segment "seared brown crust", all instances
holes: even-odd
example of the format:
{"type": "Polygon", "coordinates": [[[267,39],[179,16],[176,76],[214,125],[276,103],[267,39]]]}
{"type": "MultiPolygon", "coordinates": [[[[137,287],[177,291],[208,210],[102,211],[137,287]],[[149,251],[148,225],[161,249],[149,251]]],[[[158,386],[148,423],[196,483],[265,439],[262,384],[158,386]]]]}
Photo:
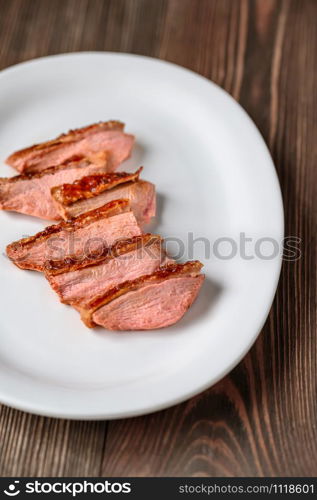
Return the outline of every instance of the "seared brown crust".
{"type": "Polygon", "coordinates": [[[0,183],[13,183],[18,182],[24,180],[32,180],[38,178],[40,178],[44,176],[54,174],[59,171],[64,169],[69,168],[69,165],[59,165],[57,166],[53,166],[45,169],[39,172],[31,173],[27,173],[18,175],[8,178],[0,178],[0,183]]]}
{"type": "Polygon", "coordinates": [[[71,130],[67,133],[62,134],[56,138],[52,140],[45,142],[37,144],[31,146],[17,151],[12,154],[6,159],[6,163],[14,166],[15,162],[28,155],[33,152],[44,150],[49,150],[50,151],[59,147],[61,144],[75,142],[82,138],[100,130],[124,130],[124,124],[118,121],[111,120],[113,121],[101,122],[80,128],[71,130]]]}
{"type": "Polygon", "coordinates": [[[134,182],[138,181],[141,172],[144,167],[140,167],[135,173],[128,173],[122,172],[90,175],[82,178],[70,184],[64,184],[60,186],[53,187],[51,190],[51,195],[58,204],[65,206],[69,206],[80,200],[92,198],[107,190],[109,190],[121,184],[129,182],[134,182]]]}
{"type": "Polygon", "coordinates": [[[77,155],[69,159],[60,165],[49,167],[39,172],[30,173],[26,173],[7,178],[0,178],[0,183],[13,183],[25,180],[31,180],[43,177],[47,175],[52,175],[59,171],[71,168],[72,167],[76,167],[80,168],[92,164],[98,163],[106,165],[108,156],[107,152],[102,152],[97,155],[91,155],[91,157],[84,157],[77,155]]]}
{"type": "Polygon", "coordinates": [[[169,264],[160,268],[155,272],[149,275],[142,276],[134,280],[123,282],[112,288],[105,293],[93,299],[84,307],[80,307],[80,303],[74,304],[81,314],[81,318],[88,327],[93,327],[95,325],[92,319],[93,314],[96,310],[121,296],[122,295],[131,291],[135,291],[149,283],[159,283],[166,280],[183,276],[189,276],[194,277],[200,274],[203,265],[200,261],[189,261],[183,264],[169,264]]]}
{"type": "Polygon", "coordinates": [[[68,272],[70,272],[97,265],[109,260],[116,258],[124,254],[135,250],[144,248],[149,246],[155,242],[161,242],[162,240],[161,236],[149,233],[140,235],[131,238],[119,241],[110,247],[104,247],[100,253],[83,256],[70,256],[61,260],[50,260],[44,263],[44,271],[47,276],[54,276],[68,272]]]}
{"type": "Polygon", "coordinates": [[[76,218],[70,220],[66,222],[63,221],[57,224],[49,226],[42,231],[30,237],[24,238],[12,243],[7,246],[7,252],[10,250],[16,250],[20,248],[24,248],[33,244],[44,240],[55,234],[56,234],[62,231],[74,231],[102,218],[106,218],[125,212],[130,211],[129,200],[121,199],[114,200],[96,209],[92,210],[80,215],[76,218]]]}

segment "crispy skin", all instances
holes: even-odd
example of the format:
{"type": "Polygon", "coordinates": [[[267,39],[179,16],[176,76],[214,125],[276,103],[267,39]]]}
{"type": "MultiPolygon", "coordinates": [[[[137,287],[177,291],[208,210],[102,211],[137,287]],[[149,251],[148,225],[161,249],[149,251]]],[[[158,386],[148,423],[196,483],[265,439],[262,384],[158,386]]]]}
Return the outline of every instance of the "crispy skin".
{"type": "Polygon", "coordinates": [[[151,183],[140,179],[135,182],[128,182],[120,184],[113,188],[105,191],[94,197],[79,200],[68,207],[56,202],[53,197],[52,199],[61,218],[65,220],[75,217],[83,213],[103,205],[112,200],[124,198],[125,199],[129,199],[131,208],[136,218],[140,225],[148,223],[151,218],[155,216],[156,208],[155,186],[151,183]]]}
{"type": "Polygon", "coordinates": [[[123,172],[100,174],[87,176],[71,184],[64,184],[60,186],[53,187],[51,190],[51,195],[58,204],[65,206],[69,206],[80,200],[92,198],[107,190],[111,189],[121,184],[129,182],[134,182],[138,181],[141,172],[144,167],[140,167],[135,173],[127,173],[123,172]]]}
{"type": "Polygon", "coordinates": [[[31,246],[36,242],[47,239],[47,238],[62,231],[73,231],[93,222],[101,218],[110,217],[130,210],[129,201],[121,199],[112,201],[101,207],[94,210],[92,210],[66,222],[64,221],[57,224],[46,227],[44,230],[32,236],[13,242],[7,246],[7,250],[20,248],[22,247],[31,246]]]}
{"type": "Polygon", "coordinates": [[[81,312],[81,318],[86,325],[91,328],[95,326],[92,318],[93,314],[96,310],[121,296],[126,293],[137,290],[150,283],[159,283],[165,280],[185,276],[196,277],[200,272],[203,264],[198,261],[189,261],[183,264],[170,264],[160,268],[152,274],[143,276],[132,281],[126,281],[109,290],[104,294],[94,298],[90,301],[86,307],[80,307],[79,303],[76,308],[81,312]]]}
{"type": "Polygon", "coordinates": [[[47,277],[54,276],[68,272],[70,272],[96,265],[124,254],[137,249],[147,247],[155,241],[160,241],[162,240],[161,236],[149,233],[136,236],[132,238],[118,241],[115,245],[103,249],[102,253],[97,256],[93,254],[79,258],[75,256],[70,256],[62,260],[50,260],[46,262],[44,271],[47,277]]]}
{"type": "Polygon", "coordinates": [[[76,142],[81,139],[95,132],[106,130],[118,130],[123,131],[124,127],[124,124],[118,121],[109,121],[107,122],[101,122],[72,130],[67,133],[63,133],[55,139],[27,147],[17,151],[12,154],[6,159],[6,163],[11,166],[15,167],[16,160],[20,160],[34,152],[35,153],[43,151],[49,152],[66,143],[76,142]]]}
{"type": "MultiPolygon", "coordinates": [[[[50,167],[40,172],[35,172],[25,173],[11,177],[4,178],[0,178],[0,184],[4,184],[6,183],[11,184],[24,180],[29,180],[38,179],[43,177],[47,175],[52,175],[59,171],[63,170],[68,167],[64,164],[60,164],[62,165],[54,166],[50,167]]],[[[82,160],[77,159],[72,162],[76,163],[82,160]]],[[[69,162],[68,165],[70,164],[69,162]]]]}
{"type": "Polygon", "coordinates": [[[52,175],[58,172],[66,169],[67,167],[79,165],[80,166],[84,163],[88,165],[89,164],[99,165],[102,166],[106,165],[108,156],[108,152],[102,150],[102,152],[85,157],[77,155],[67,160],[63,164],[49,167],[39,172],[28,172],[10,177],[4,178],[0,178],[0,184],[6,184],[4,183],[12,184],[18,182],[22,180],[28,180],[39,179],[47,175],[52,175]]]}

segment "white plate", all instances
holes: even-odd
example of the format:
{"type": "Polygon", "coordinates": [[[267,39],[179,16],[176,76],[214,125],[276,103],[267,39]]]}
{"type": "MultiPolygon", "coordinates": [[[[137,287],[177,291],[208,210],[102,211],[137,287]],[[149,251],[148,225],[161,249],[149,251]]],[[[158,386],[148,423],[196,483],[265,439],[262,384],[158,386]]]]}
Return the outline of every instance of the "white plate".
{"type": "MultiPolygon", "coordinates": [[[[88,329],[82,324],[76,311],[60,303],[40,273],[19,270],[5,257],[4,249],[9,242],[42,229],[45,224],[38,219],[11,213],[0,213],[1,234],[0,371],[0,400],[7,405],[44,415],[85,419],[114,418],[141,414],[164,408],[186,399],[214,384],[238,363],[254,342],[268,314],[276,288],[280,270],[281,255],[268,259],[260,258],[259,252],[266,256],[272,253],[273,242],[258,242],[260,238],[273,238],[280,246],[283,235],[283,209],[278,181],[270,155],[257,129],[239,105],[219,87],[194,73],[171,64],[144,57],[109,53],[81,53],[48,57],[17,65],[0,73],[0,150],[2,163],[10,152],[33,143],[52,138],[63,131],[101,120],[120,119],[127,124],[126,129],[138,137],[135,152],[124,168],[131,171],[143,163],[143,177],[157,184],[159,214],[151,229],[169,238],[181,240],[185,247],[182,258],[198,258],[205,264],[206,281],[196,302],[180,323],[170,328],[150,332],[119,333],[88,329]],[[231,259],[222,259],[233,247],[232,243],[218,241],[210,256],[205,254],[203,241],[190,245],[190,232],[194,238],[204,238],[214,244],[217,239],[225,237],[239,242],[240,232],[253,240],[247,243],[247,253],[255,258],[248,260],[239,253],[231,259]]],[[[13,169],[1,165],[1,176],[12,175],[13,169]]],[[[177,250],[176,241],[168,243],[168,248],[177,250]]]]}

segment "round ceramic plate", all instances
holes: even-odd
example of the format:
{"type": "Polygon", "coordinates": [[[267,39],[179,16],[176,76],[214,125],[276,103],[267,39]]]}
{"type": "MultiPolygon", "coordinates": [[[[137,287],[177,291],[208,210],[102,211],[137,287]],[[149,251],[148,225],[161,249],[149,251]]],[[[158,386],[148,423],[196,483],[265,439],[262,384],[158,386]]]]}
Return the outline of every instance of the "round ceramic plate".
{"type": "Polygon", "coordinates": [[[158,196],[158,215],[149,229],[167,238],[167,248],[181,261],[194,258],[203,261],[206,280],[196,302],[179,323],[166,329],[141,332],[110,332],[102,329],[90,330],[84,326],[75,310],[60,303],[41,273],[19,270],[5,257],[5,246],[12,241],[41,230],[46,224],[39,219],[7,212],[0,213],[1,277],[0,330],[0,401],[10,406],[43,415],[84,419],[119,418],[147,413],[181,402],[212,385],[232,369],[248,351],[258,335],[269,312],[279,278],[283,232],[283,211],[280,190],[273,163],[258,130],[243,110],[227,93],[206,79],[175,65],[144,57],[110,53],[79,53],[44,58],[21,64],[0,72],[0,132],[1,176],[15,175],[13,169],[4,165],[5,158],[14,150],[52,138],[64,131],[102,120],[117,119],[126,123],[126,130],[137,137],[133,156],[121,168],[130,172],[144,164],[143,178],[156,183],[158,196]]]}

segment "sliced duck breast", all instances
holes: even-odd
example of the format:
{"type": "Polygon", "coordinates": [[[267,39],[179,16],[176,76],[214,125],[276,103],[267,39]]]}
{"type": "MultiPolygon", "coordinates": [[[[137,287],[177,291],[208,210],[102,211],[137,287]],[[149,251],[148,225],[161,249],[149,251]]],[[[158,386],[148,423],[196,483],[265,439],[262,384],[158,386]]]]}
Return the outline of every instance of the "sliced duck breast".
{"type": "Polygon", "coordinates": [[[113,246],[105,249],[100,256],[88,256],[82,259],[71,257],[58,261],[48,261],[45,265],[45,275],[52,287],[60,297],[61,302],[75,305],[79,303],[84,304],[94,297],[127,280],[134,279],[142,275],[151,273],[161,266],[170,261],[162,247],[162,240],[160,236],[151,234],[144,234],[126,240],[122,240],[113,246]]]}
{"type": "Polygon", "coordinates": [[[107,171],[107,153],[103,152],[85,158],[73,160],[65,164],[45,169],[40,172],[20,175],[9,178],[0,178],[0,209],[5,210],[18,212],[43,218],[49,220],[59,220],[62,218],[58,212],[51,196],[51,190],[54,186],[69,182],[73,182],[85,176],[93,174],[100,174],[107,171]]]}
{"type": "Polygon", "coordinates": [[[133,280],[124,282],[105,292],[89,302],[78,307],[83,321],[87,326],[92,327],[99,325],[109,330],[144,330],[162,328],[173,324],[180,320],[196,298],[204,279],[204,275],[200,273],[202,265],[199,261],[191,261],[184,264],[170,264],[157,270],[153,273],[133,280]]]}
{"type": "Polygon", "coordinates": [[[64,259],[67,255],[84,256],[94,253],[99,254],[102,249],[113,245],[119,240],[133,237],[141,234],[141,230],[130,207],[128,200],[114,200],[101,207],[81,215],[69,221],[50,226],[33,236],[16,241],[7,246],[7,254],[14,264],[23,269],[42,271],[45,261],[53,259],[64,259]]]}
{"type": "Polygon", "coordinates": [[[119,164],[130,156],[134,141],[134,136],[124,133],[124,124],[117,121],[107,121],[70,131],[66,134],[63,134],[53,140],[22,149],[14,153],[7,158],[6,162],[20,172],[38,172],[55,165],[61,164],[68,160],[75,155],[86,156],[101,151],[109,151],[109,160],[107,166],[107,171],[113,171],[119,164]]]}
{"type": "Polygon", "coordinates": [[[57,208],[61,216],[66,220],[71,217],[77,216],[84,212],[98,207],[114,199],[123,198],[130,200],[131,207],[139,223],[142,224],[148,223],[155,214],[156,208],[155,187],[152,183],[138,179],[143,168],[141,167],[134,173],[119,172],[85,177],[71,184],[66,184],[54,187],[51,192],[57,208]]]}

